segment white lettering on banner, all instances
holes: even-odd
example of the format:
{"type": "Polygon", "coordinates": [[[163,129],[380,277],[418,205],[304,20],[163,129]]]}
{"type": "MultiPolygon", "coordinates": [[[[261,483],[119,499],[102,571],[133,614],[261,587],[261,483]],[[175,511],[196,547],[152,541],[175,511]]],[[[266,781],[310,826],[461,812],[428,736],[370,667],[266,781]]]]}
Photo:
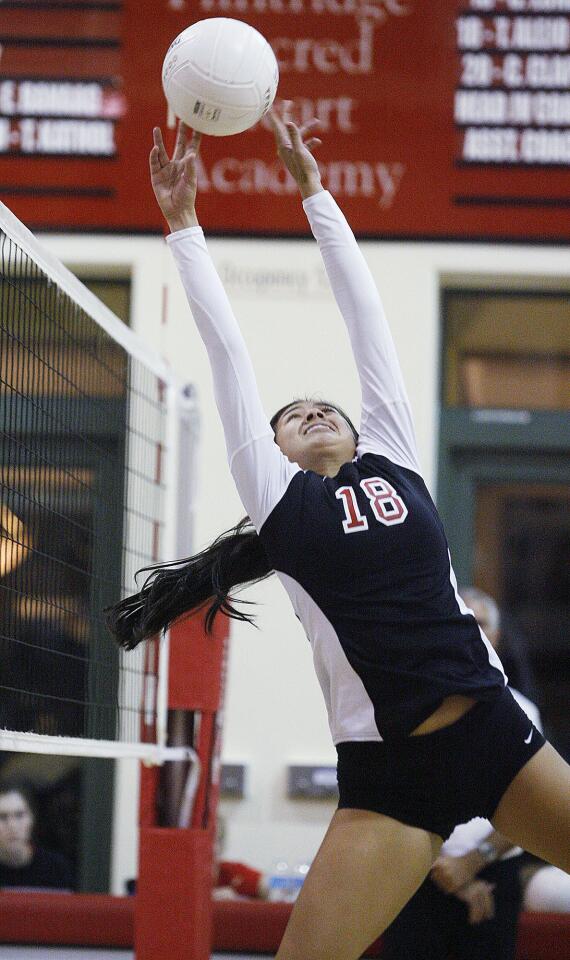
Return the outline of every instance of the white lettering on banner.
{"type": "MultiPolygon", "coordinates": [[[[459,159],[465,163],[570,166],[570,55],[570,17],[556,14],[570,12],[570,0],[468,0],[472,12],[457,19],[457,48],[474,50],[460,56],[459,86],[455,93],[454,118],[456,124],[465,127],[459,159]],[[511,15],[485,15],[499,12],[511,15]]],[[[547,188],[545,179],[539,189],[547,188]]]]}
{"type": "Polygon", "coordinates": [[[506,4],[508,9],[515,12],[532,12],[543,13],[548,12],[553,13],[570,12],[570,0],[506,0],[506,4]]]}
{"type": "Polygon", "coordinates": [[[522,57],[516,54],[507,54],[504,58],[502,72],[502,80],[505,86],[510,88],[515,87],[519,87],[524,85],[524,62],[522,57]]]}
{"type": "Polygon", "coordinates": [[[10,144],[10,124],[8,120],[4,118],[0,118],[0,153],[4,153],[8,151],[10,144]]]}
{"type": "Polygon", "coordinates": [[[39,120],[27,118],[20,121],[18,125],[19,141],[19,148],[22,153],[43,153],[57,155],[73,154],[99,156],[110,156],[115,153],[114,132],[113,123],[106,121],[87,122],[70,120],[39,120]]]}
{"type": "Polygon", "coordinates": [[[481,87],[490,86],[492,82],[494,74],[494,67],[492,57],[484,53],[467,53],[462,56],[461,61],[462,66],[461,79],[461,85],[469,87],[481,87]]]}
{"type": "Polygon", "coordinates": [[[494,17],[495,43],[498,49],[527,49],[564,50],[568,49],[570,42],[570,24],[567,18],[561,17],[554,18],[542,17],[517,17],[513,19],[505,17],[494,17]]]}
{"type": "Polygon", "coordinates": [[[455,121],[460,124],[478,124],[499,123],[506,122],[507,114],[507,94],[500,91],[484,91],[458,90],[455,97],[455,121]]]}
{"type": "Polygon", "coordinates": [[[547,93],[543,92],[535,94],[532,98],[532,106],[529,121],[536,124],[552,126],[556,125],[563,126],[570,126],[570,93],[547,93]]]}
{"type": "Polygon", "coordinates": [[[501,64],[494,63],[492,56],[486,53],[467,53],[461,57],[461,85],[465,87],[490,87],[495,79],[508,88],[528,87],[536,89],[543,88],[561,88],[570,86],[570,56],[557,54],[530,54],[526,58],[519,54],[509,53],[504,56],[501,64]]]}
{"type": "Polygon", "coordinates": [[[549,165],[570,165],[570,130],[549,130],[530,128],[520,131],[514,129],[468,128],[465,136],[463,156],[465,160],[471,162],[513,163],[549,165]]]}
{"type": "Polygon", "coordinates": [[[22,120],[19,124],[19,146],[21,151],[25,153],[31,153],[36,152],[36,133],[37,121],[33,120],[22,120]]]}
{"type": "Polygon", "coordinates": [[[525,164],[551,164],[556,165],[561,164],[566,165],[570,164],[570,131],[566,130],[551,131],[532,129],[526,129],[522,135],[520,150],[521,158],[525,164]]]}
{"type": "MultiPolygon", "coordinates": [[[[274,112],[285,121],[293,121],[299,126],[316,117],[320,120],[319,132],[325,133],[332,129],[344,133],[354,133],[358,128],[351,115],[358,105],[358,101],[346,96],[335,98],[318,98],[314,100],[306,97],[300,97],[293,101],[288,100],[276,101],[273,108],[274,112]]],[[[259,123],[270,132],[272,128],[270,120],[266,114],[259,123]]],[[[256,126],[250,129],[256,130],[256,126]]]]}
{"type": "Polygon", "coordinates": [[[496,16],[486,25],[483,17],[473,16],[462,16],[456,21],[457,43],[460,50],[479,50],[487,44],[491,44],[498,50],[567,50],[570,42],[570,24],[567,17],[516,17],[496,16]]]}
{"type": "Polygon", "coordinates": [[[379,204],[382,208],[387,209],[391,207],[400,186],[400,184],[405,172],[405,165],[399,162],[389,164],[385,163],[376,163],[375,166],[378,183],[381,189],[381,195],[379,200],[379,204]]]}
{"type": "Polygon", "coordinates": [[[311,37],[295,38],[285,37],[271,38],[271,44],[278,62],[281,72],[305,73],[313,69],[319,72],[332,75],[342,73],[353,75],[371,73],[373,65],[373,56],[374,26],[370,20],[362,20],[359,24],[359,38],[344,44],[332,39],[318,39],[311,37]]]}
{"type": "MultiPolygon", "coordinates": [[[[239,159],[234,157],[227,157],[214,162],[208,170],[201,158],[198,162],[198,175],[199,191],[206,192],[213,190],[224,195],[267,195],[280,196],[295,195],[298,189],[294,180],[279,162],[268,163],[258,158],[239,159]]],[[[337,196],[355,198],[361,197],[376,201],[383,210],[392,207],[406,169],[402,163],[374,163],[360,160],[348,161],[337,161],[318,163],[324,186],[337,196]]]]}
{"type": "Polygon", "coordinates": [[[19,83],[18,96],[16,108],[18,112],[28,115],[41,115],[88,116],[95,117],[100,115],[102,109],[103,93],[101,85],[97,83],[57,83],[24,81],[19,83]]]}
{"type": "Polygon", "coordinates": [[[545,87],[570,87],[570,56],[552,55],[533,55],[528,57],[526,65],[526,82],[528,86],[536,88],[545,87]]]}
{"type": "Polygon", "coordinates": [[[390,16],[403,17],[412,13],[412,0],[200,0],[200,10],[211,13],[246,15],[263,13],[293,15],[310,13],[320,15],[353,16],[357,19],[367,18],[381,23],[390,16]]]}
{"type": "Polygon", "coordinates": [[[42,154],[58,156],[79,155],[108,158],[116,155],[115,132],[111,118],[118,119],[124,115],[126,108],[125,95],[110,84],[93,81],[75,81],[7,79],[0,81],[0,118],[4,118],[3,128],[8,131],[0,147],[1,152],[17,155],[26,154],[42,154]]]}
{"type": "MultiPolygon", "coordinates": [[[[553,13],[570,12],[570,0],[527,0],[527,9],[532,12],[549,12],[553,13]]],[[[515,0],[508,0],[512,4],[515,0]]]]}
{"type": "Polygon", "coordinates": [[[283,166],[275,164],[269,166],[262,161],[254,158],[239,160],[235,158],[223,158],[212,165],[210,172],[211,184],[215,191],[225,194],[233,194],[256,195],[268,193],[275,195],[281,195],[294,194],[298,188],[283,166]]]}
{"type": "Polygon", "coordinates": [[[0,83],[0,113],[4,115],[46,116],[85,117],[98,117],[104,115],[105,103],[103,85],[96,82],[74,82],[17,80],[7,79],[0,83]]]}
{"type": "Polygon", "coordinates": [[[463,50],[468,49],[477,50],[484,46],[485,36],[484,25],[482,19],[478,17],[461,17],[456,21],[457,41],[458,48],[463,50]]]}
{"type": "Polygon", "coordinates": [[[534,93],[528,91],[507,93],[503,91],[467,91],[463,90],[456,93],[455,106],[455,121],[460,124],[478,125],[495,124],[517,124],[526,125],[535,124],[549,126],[570,126],[570,93],[546,92],[542,91],[534,93]]]}
{"type": "Polygon", "coordinates": [[[398,191],[405,169],[403,164],[370,163],[366,161],[332,161],[326,165],[325,175],[328,188],[334,195],[352,197],[375,197],[379,192],[378,203],[384,209],[389,209],[398,191]]]}
{"type": "Polygon", "coordinates": [[[0,83],[0,114],[6,115],[10,115],[16,112],[15,99],[16,85],[14,81],[10,80],[5,80],[0,83]]]}
{"type": "Polygon", "coordinates": [[[329,190],[335,195],[357,196],[372,197],[375,192],[375,172],[372,164],[364,161],[347,162],[343,161],[333,161],[327,164],[327,181],[329,190]]]}
{"type": "Polygon", "coordinates": [[[518,135],[517,130],[511,128],[503,129],[484,128],[470,128],[466,130],[463,148],[463,159],[469,162],[482,162],[501,163],[518,162],[518,135]]]}

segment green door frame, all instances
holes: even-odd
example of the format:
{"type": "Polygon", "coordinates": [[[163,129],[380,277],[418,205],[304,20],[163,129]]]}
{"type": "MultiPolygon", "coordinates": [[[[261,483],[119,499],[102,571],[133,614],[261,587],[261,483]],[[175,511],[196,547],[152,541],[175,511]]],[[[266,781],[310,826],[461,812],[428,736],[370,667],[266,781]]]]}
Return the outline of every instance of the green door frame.
{"type": "Polygon", "coordinates": [[[570,418],[567,413],[517,410],[471,410],[452,408],[441,412],[437,486],[437,503],[446,531],[455,572],[459,583],[471,583],[473,566],[476,485],[481,482],[519,482],[570,483],[570,418]]]}

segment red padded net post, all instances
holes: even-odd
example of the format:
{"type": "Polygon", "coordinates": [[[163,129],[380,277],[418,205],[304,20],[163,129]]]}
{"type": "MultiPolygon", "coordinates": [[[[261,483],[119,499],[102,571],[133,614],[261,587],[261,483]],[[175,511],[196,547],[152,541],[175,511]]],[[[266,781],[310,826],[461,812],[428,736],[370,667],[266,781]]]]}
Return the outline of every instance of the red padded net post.
{"type": "Polygon", "coordinates": [[[209,960],[212,941],[212,861],[216,811],[219,789],[218,778],[221,724],[219,720],[223,701],[228,623],[226,617],[217,617],[214,633],[208,636],[204,633],[203,612],[174,626],[170,634],[169,709],[193,714],[197,736],[191,745],[199,756],[201,771],[188,828],[161,827],[157,825],[157,802],[160,774],[156,769],[142,768],[141,786],[139,871],[135,912],[135,955],[138,960],[209,960]]]}

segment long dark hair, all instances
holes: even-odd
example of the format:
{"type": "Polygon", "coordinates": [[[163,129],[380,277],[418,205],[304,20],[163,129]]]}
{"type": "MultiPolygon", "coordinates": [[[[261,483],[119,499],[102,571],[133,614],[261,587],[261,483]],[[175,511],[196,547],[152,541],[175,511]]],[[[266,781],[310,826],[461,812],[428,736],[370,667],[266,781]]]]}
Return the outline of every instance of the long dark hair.
{"type": "MultiPolygon", "coordinates": [[[[237,525],[221,534],[204,550],[191,557],[141,568],[137,574],[148,573],[140,591],[105,610],[107,626],[120,646],[128,650],[134,649],[139,643],[160,633],[181,617],[205,609],[205,630],[211,633],[216,615],[221,612],[233,619],[253,623],[254,617],[235,605],[250,602],[236,599],[229,594],[242,587],[264,580],[272,574],[273,570],[262,543],[249,518],[245,517],[237,525]]],[[[357,443],[358,433],[348,417],[336,404],[315,400],[318,405],[332,407],[346,420],[357,443]]],[[[307,401],[293,400],[275,413],[270,422],[275,434],[281,416],[294,404],[307,401]]]]}

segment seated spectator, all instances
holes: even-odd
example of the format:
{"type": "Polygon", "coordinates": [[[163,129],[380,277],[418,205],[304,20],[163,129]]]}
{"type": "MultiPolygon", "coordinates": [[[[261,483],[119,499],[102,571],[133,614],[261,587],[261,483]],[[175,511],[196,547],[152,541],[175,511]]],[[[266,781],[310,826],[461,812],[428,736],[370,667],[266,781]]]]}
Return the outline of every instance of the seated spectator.
{"type": "Polygon", "coordinates": [[[34,842],[34,829],[36,820],[35,807],[35,799],[31,790],[22,783],[6,783],[0,786],[0,889],[18,888],[53,889],[69,891],[73,889],[73,878],[71,868],[65,857],[59,853],[43,848],[34,842]]]}

